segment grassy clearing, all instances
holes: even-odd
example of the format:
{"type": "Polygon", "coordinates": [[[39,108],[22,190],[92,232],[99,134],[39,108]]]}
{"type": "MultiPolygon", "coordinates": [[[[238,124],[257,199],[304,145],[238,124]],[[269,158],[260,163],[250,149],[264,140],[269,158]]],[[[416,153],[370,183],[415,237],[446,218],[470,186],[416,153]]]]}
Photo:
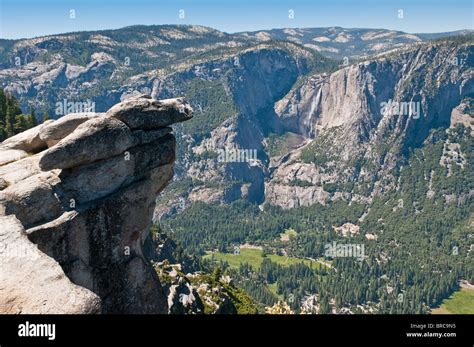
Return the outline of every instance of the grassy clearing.
{"type": "MultiPolygon", "coordinates": [[[[234,268],[238,268],[240,264],[247,263],[256,269],[258,269],[263,260],[262,251],[258,249],[244,249],[240,249],[240,254],[224,253],[218,252],[206,255],[204,258],[210,259],[214,259],[216,261],[222,260],[228,263],[230,267],[234,268]]],[[[320,268],[321,264],[316,261],[305,259],[275,255],[274,254],[270,254],[266,256],[272,261],[283,266],[289,266],[293,264],[302,263],[314,268],[320,268]]]]}
{"type": "Polygon", "coordinates": [[[284,233],[280,233],[280,237],[281,241],[289,241],[290,239],[291,238],[296,237],[298,233],[293,229],[289,228],[291,229],[284,230],[286,231],[284,233]]]}
{"type": "Polygon", "coordinates": [[[271,157],[281,156],[296,148],[304,142],[304,137],[294,133],[288,132],[282,135],[272,134],[267,137],[267,149],[271,157]]]}
{"type": "Polygon", "coordinates": [[[284,301],[284,296],[282,295],[277,293],[277,282],[273,283],[271,283],[267,285],[268,289],[274,294],[277,296],[279,300],[284,301]]]}
{"type": "Polygon", "coordinates": [[[444,300],[440,307],[432,310],[432,314],[474,314],[474,290],[466,288],[461,288],[461,290],[455,292],[448,298],[444,300]]]}

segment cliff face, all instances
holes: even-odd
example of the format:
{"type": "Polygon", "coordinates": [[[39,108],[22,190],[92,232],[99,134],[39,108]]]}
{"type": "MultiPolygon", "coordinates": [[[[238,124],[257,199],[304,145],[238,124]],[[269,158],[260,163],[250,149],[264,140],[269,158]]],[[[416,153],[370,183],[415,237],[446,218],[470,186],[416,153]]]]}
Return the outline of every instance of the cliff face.
{"type": "Polygon", "coordinates": [[[449,124],[450,110],[459,104],[460,100],[473,92],[472,70],[473,50],[472,44],[440,44],[428,44],[346,67],[331,74],[313,75],[300,87],[290,93],[275,105],[275,111],[287,129],[314,138],[321,130],[341,126],[345,127],[345,135],[350,135],[361,142],[367,139],[370,133],[385,127],[390,123],[400,129],[410,131],[416,127],[418,132],[423,128],[440,124],[445,125],[449,124]],[[421,114],[411,117],[404,115],[383,113],[381,105],[389,100],[403,102],[420,102],[421,114]]]}
{"type": "Polygon", "coordinates": [[[207,119],[206,123],[192,121],[185,124],[180,130],[178,140],[181,150],[177,158],[177,185],[192,179],[194,187],[180,193],[179,198],[174,194],[165,194],[157,209],[156,217],[172,213],[185,205],[198,201],[214,203],[228,203],[241,198],[257,203],[264,202],[264,183],[268,159],[263,143],[266,130],[273,126],[264,119],[271,109],[273,104],[288,92],[299,77],[308,72],[315,59],[306,49],[289,44],[261,44],[216,58],[202,61],[183,67],[171,74],[137,80],[132,89],[128,86],[123,86],[120,92],[125,93],[146,88],[152,90],[152,95],[158,99],[184,93],[201,119],[207,119]],[[253,161],[239,160],[226,160],[219,157],[218,153],[238,153],[248,151],[256,154],[253,161]],[[195,93],[195,86],[199,87],[199,92],[195,93]]]}
{"type": "MultiPolygon", "coordinates": [[[[404,156],[413,148],[422,147],[433,129],[454,126],[452,111],[472,97],[474,90],[473,67],[474,46],[469,42],[464,44],[454,43],[425,44],[419,47],[352,65],[329,74],[314,75],[275,104],[275,113],[283,129],[300,134],[312,140],[270,169],[271,175],[265,186],[265,201],[286,208],[311,205],[340,199],[370,202],[373,197],[396,187],[396,169],[403,165],[404,156]],[[411,115],[408,106],[413,105],[411,115]]],[[[466,115],[466,124],[471,124],[472,116],[466,115]]]]}
{"type": "Polygon", "coordinates": [[[0,244],[3,255],[0,259],[0,313],[165,313],[168,309],[159,279],[143,253],[142,246],[149,233],[156,198],[172,177],[175,158],[175,139],[168,125],[190,119],[193,111],[183,99],[154,100],[143,95],[124,100],[105,113],[70,114],[57,121],[50,121],[4,141],[0,147],[0,244]]]}

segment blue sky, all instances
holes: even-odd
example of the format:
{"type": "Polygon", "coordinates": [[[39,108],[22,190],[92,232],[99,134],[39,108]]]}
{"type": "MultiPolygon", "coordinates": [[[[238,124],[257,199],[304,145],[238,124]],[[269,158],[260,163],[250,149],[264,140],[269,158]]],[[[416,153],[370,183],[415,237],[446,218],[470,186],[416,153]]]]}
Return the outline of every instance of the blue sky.
{"type": "Polygon", "coordinates": [[[68,0],[0,0],[0,38],[20,38],[75,31],[121,28],[125,26],[137,24],[200,24],[228,32],[290,27],[318,27],[333,26],[394,29],[413,33],[420,32],[441,32],[473,28],[474,0],[233,0],[68,0]],[[294,19],[288,19],[288,10],[294,10],[294,19]],[[181,9],[185,11],[185,18],[181,19],[178,14],[181,9]],[[399,19],[397,15],[401,8],[405,18],[399,19]],[[70,19],[70,10],[75,10],[75,19],[70,19]]]}

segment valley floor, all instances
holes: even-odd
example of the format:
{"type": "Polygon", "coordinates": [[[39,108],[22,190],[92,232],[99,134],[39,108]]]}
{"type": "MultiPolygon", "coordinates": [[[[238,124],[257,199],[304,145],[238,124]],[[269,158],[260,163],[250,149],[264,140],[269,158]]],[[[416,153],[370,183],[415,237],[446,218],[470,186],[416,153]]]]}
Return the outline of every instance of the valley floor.
{"type": "MultiPolygon", "coordinates": [[[[203,258],[218,261],[223,261],[228,263],[230,267],[238,269],[240,265],[246,263],[252,266],[253,268],[258,269],[264,258],[262,250],[253,248],[240,248],[238,252],[234,253],[213,252],[208,254],[203,258]]],[[[267,257],[274,263],[284,266],[288,266],[293,264],[302,263],[313,268],[320,268],[322,264],[320,261],[279,255],[273,254],[269,254],[264,256],[267,257]]],[[[327,267],[330,264],[324,263],[327,267]]]]}

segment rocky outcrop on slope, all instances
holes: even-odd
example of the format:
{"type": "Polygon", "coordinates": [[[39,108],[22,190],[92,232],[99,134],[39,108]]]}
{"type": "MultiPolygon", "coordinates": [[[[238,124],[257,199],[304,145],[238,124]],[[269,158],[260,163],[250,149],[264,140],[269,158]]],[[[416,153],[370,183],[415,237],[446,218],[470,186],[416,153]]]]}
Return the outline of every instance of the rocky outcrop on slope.
{"type": "Polygon", "coordinates": [[[166,260],[162,262],[155,263],[155,268],[163,285],[167,300],[170,314],[257,314],[258,312],[256,307],[252,300],[244,290],[235,286],[232,279],[228,276],[221,276],[219,271],[215,271],[211,274],[207,274],[200,271],[186,273],[180,264],[171,264],[166,260]]]}
{"type": "Polygon", "coordinates": [[[156,197],[172,177],[175,158],[175,140],[168,125],[192,118],[192,109],[183,99],[153,100],[148,96],[140,95],[117,104],[105,114],[95,113],[67,115],[58,121],[49,121],[5,141],[0,146],[0,313],[164,313],[168,311],[166,299],[156,273],[143,253],[142,246],[149,232],[156,197]]]}

